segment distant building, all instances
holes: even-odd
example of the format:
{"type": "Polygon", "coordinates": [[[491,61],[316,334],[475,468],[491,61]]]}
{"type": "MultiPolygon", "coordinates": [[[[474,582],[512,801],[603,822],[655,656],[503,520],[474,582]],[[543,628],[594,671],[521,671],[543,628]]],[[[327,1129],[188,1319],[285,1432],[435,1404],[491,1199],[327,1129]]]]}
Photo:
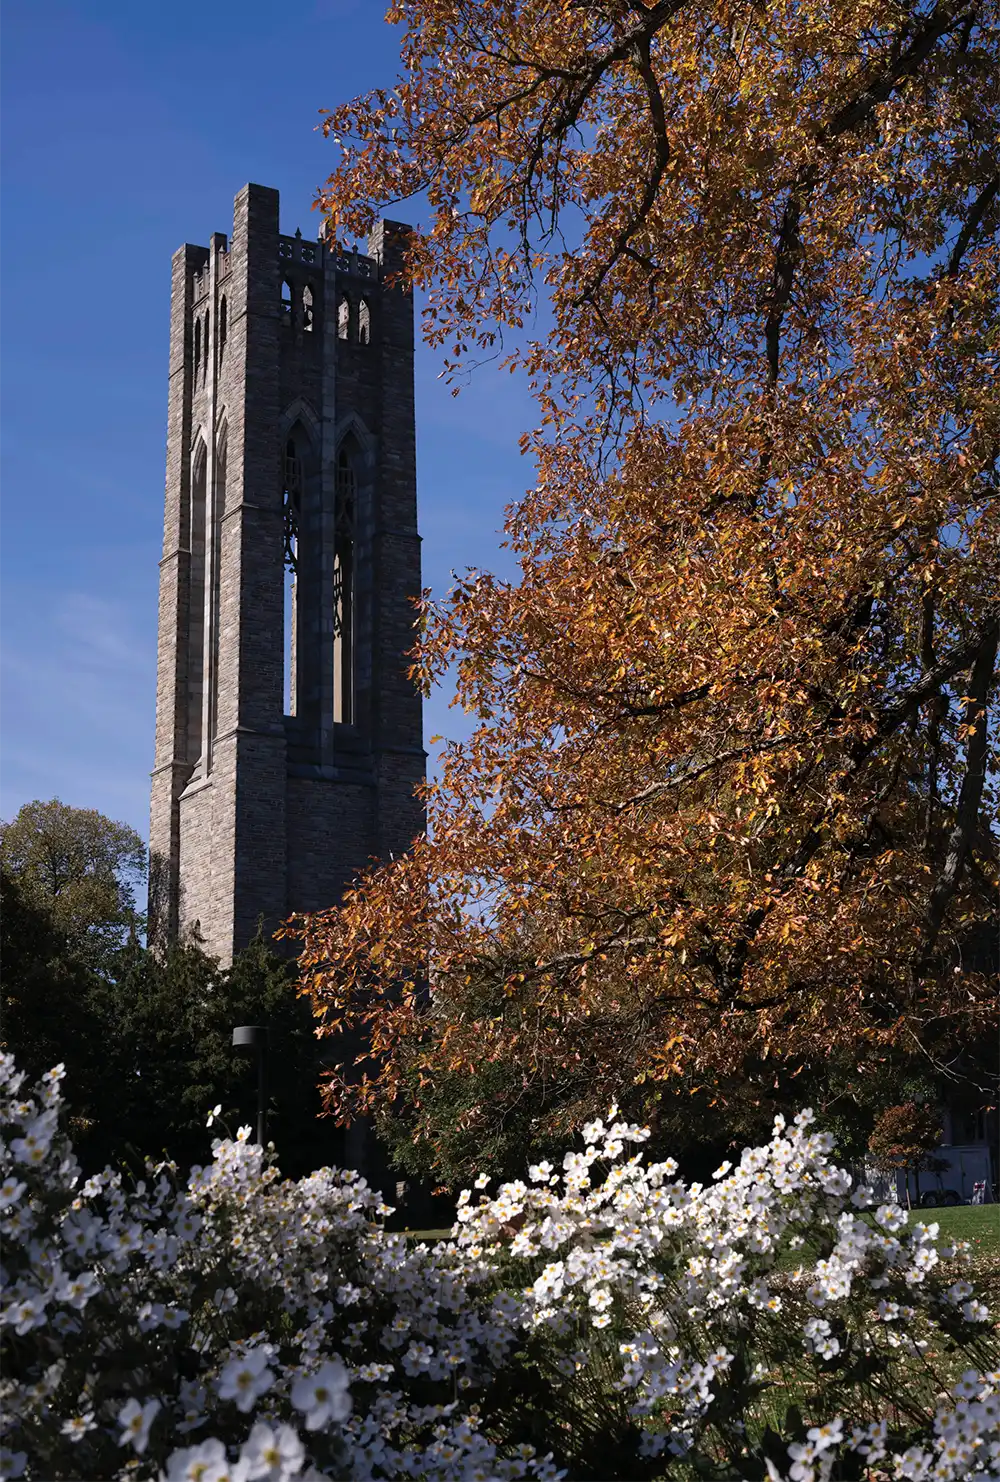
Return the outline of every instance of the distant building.
{"type": "Polygon", "coordinates": [[[384,220],[376,227],[364,256],[280,233],[278,191],[249,184],[236,197],[232,240],[214,233],[207,247],[186,245],[173,258],[165,528],[160,587],[156,745],[151,808],[151,933],[162,940],[199,932],[208,950],[226,963],[253,937],[261,917],[267,932],[292,911],[328,908],[367,861],[405,850],[423,826],[423,810],[413,791],[424,775],[420,698],[406,673],[421,577],[416,511],[412,295],[398,279],[407,228],[384,220]]]}

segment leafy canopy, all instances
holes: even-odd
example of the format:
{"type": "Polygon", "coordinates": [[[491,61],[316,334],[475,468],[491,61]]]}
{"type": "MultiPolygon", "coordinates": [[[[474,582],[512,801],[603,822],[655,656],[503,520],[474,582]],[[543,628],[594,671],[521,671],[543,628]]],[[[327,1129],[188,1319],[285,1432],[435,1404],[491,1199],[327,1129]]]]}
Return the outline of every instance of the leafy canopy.
{"type": "Polygon", "coordinates": [[[142,931],[145,919],[136,899],[147,877],[147,852],[142,839],[129,825],[109,819],[96,810],[76,808],[56,800],[26,802],[11,821],[0,824],[0,863],[7,874],[17,882],[25,899],[43,910],[55,928],[66,936],[76,952],[94,966],[106,965],[108,956],[142,931]]]}
{"type": "Polygon", "coordinates": [[[338,109],[325,121],[342,154],[322,201],[340,231],[361,234],[381,207],[423,192],[429,220],[411,239],[409,270],[427,296],[426,332],[450,373],[501,345],[537,392],[540,426],[523,440],[535,463],[535,485],[510,510],[506,535],[521,564],[516,583],[472,571],[426,610],[415,670],[426,687],[451,668],[476,729],[468,744],[451,746],[428,800],[430,831],[408,855],[367,876],[339,910],[298,922],[306,981],[328,1032],[363,1031],[371,1057],[330,1084],[331,1102],[344,1116],[402,1099],[427,1133],[421,1089],[505,1058],[548,1106],[569,1119],[677,1081],[712,1089],[747,1064],[820,1062],[830,1050],[961,1040],[993,1022],[988,982],[996,876],[995,771],[986,722],[997,684],[997,338],[1000,49],[994,3],[792,0],[770,7],[705,0],[407,0],[389,13],[404,28],[399,82],[338,109]],[[520,341],[541,302],[548,333],[520,341]]]}

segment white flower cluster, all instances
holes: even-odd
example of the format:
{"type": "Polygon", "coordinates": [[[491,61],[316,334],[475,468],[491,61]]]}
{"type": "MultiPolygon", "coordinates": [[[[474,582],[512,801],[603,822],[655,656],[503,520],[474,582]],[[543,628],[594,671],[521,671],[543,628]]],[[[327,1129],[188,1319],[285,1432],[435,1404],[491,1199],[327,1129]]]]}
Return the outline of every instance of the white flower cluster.
{"type": "MultiPolygon", "coordinates": [[[[862,1218],[873,1202],[871,1192],[831,1162],[832,1136],[811,1130],[814,1114],[804,1110],[789,1130],[779,1116],[769,1145],[745,1151],[737,1168],[724,1164],[709,1187],[684,1185],[672,1161],[645,1165],[639,1155],[623,1157],[625,1146],[646,1141],[648,1130],[621,1122],[594,1122],[583,1128],[587,1149],[565,1155],[561,1177],[546,1163],[476,1206],[461,1196],[457,1245],[470,1257],[500,1271],[512,1287],[518,1263],[522,1282],[511,1294],[522,1328],[547,1330],[571,1342],[575,1350],[567,1370],[578,1374],[620,1359],[619,1390],[633,1395],[629,1413],[642,1429],[642,1452],[689,1457],[711,1426],[719,1443],[727,1392],[739,1388],[743,1404],[729,1423],[734,1477],[744,1454],[754,1400],[777,1382],[799,1390],[811,1379],[819,1399],[843,1387],[855,1362],[880,1374],[886,1409],[898,1399],[905,1371],[924,1359],[927,1329],[963,1336],[989,1372],[966,1372],[955,1394],[959,1402],[931,1414],[926,1446],[908,1447],[888,1475],[949,1479],[1000,1474],[1000,1432],[997,1427],[997,1343],[990,1315],[967,1281],[943,1278],[944,1266],[968,1258],[967,1249],[937,1246],[938,1226],[918,1224],[907,1234],[907,1212],[887,1205],[862,1218]],[[781,1269],[781,1252],[807,1242],[829,1254],[789,1273],[781,1269]],[[803,1361],[790,1360],[787,1346],[797,1333],[803,1361]]],[[[825,1478],[848,1449],[882,1462],[889,1450],[884,1418],[849,1429],[835,1416],[790,1444],[787,1475],[794,1482],[825,1478]]],[[[774,1460],[766,1461],[770,1477],[786,1475],[774,1460]]]]}
{"type": "Polygon", "coordinates": [[[474,1405],[516,1338],[512,1326],[493,1315],[490,1294],[475,1291],[485,1278],[449,1253],[437,1255],[381,1228],[382,1200],[357,1175],[323,1170],[297,1182],[282,1180],[244,1128],[234,1140],[215,1140],[211,1167],[193,1169],[186,1188],[178,1188],[172,1164],[148,1165],[146,1178],[128,1189],[121,1174],[109,1171],[82,1182],[70,1145],[59,1129],[61,1067],[26,1098],[10,1057],[0,1057],[0,1119],[5,1133],[0,1164],[4,1258],[1,1324],[5,1353],[0,1391],[5,1430],[0,1477],[136,1477],[181,1482],[314,1482],[324,1478],[553,1478],[557,1470],[529,1446],[504,1458],[483,1431],[474,1405]]]}
{"type": "Polygon", "coordinates": [[[649,1134],[620,1122],[587,1126],[585,1152],[567,1154],[561,1176],[545,1163],[476,1205],[463,1195],[454,1239],[429,1250],[383,1231],[381,1198],[353,1173],[327,1170],[286,1182],[248,1133],[213,1143],[213,1162],[179,1186],[173,1164],[155,1164],[133,1187],[111,1170],[84,1181],[61,1126],[60,1068],[25,1096],[10,1057],[0,1057],[0,1233],[4,1238],[0,1478],[129,1477],[145,1482],[315,1482],[325,1478],[487,1482],[572,1475],[575,1445],[588,1446],[592,1475],[598,1436],[653,1477],[710,1457],[714,1476],[826,1481],[848,1457],[852,1475],[948,1479],[997,1476],[1000,1439],[993,1325],[960,1272],[964,1252],[939,1250],[934,1226],[905,1232],[905,1217],[890,1208],[861,1219],[870,1197],[830,1162],[831,1139],[811,1131],[807,1113],[706,1188],[682,1184],[672,1163],[645,1164],[625,1151],[649,1134]],[[944,1381],[927,1354],[927,1332],[945,1338],[971,1362],[946,1406],[936,1399],[944,1381]],[[782,1253],[798,1244],[822,1253],[812,1265],[785,1271],[782,1253]],[[773,1422],[783,1385],[798,1397],[777,1440],[773,1422]]]}

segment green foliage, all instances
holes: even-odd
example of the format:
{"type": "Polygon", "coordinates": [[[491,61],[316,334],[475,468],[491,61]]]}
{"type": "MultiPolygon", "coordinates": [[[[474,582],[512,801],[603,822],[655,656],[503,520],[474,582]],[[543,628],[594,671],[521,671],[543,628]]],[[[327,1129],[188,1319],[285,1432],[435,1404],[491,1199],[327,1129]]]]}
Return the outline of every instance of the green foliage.
{"type": "Polygon", "coordinates": [[[142,839],[128,824],[111,820],[95,810],[74,808],[56,799],[24,804],[13,820],[0,824],[0,866],[17,882],[25,899],[47,915],[80,960],[100,971],[113,971],[115,954],[144,930],[144,916],[137,903],[147,872],[147,852],[142,839]]]}
{"type": "Polygon", "coordinates": [[[6,870],[0,870],[0,959],[2,963],[2,1019],[0,1023],[0,1045],[16,1054],[30,1075],[37,1076],[53,1065],[63,1062],[74,1083],[74,1102],[80,1113],[71,1124],[75,1136],[85,1133],[87,1111],[101,1082],[102,1043],[94,1022],[91,1000],[100,982],[93,970],[75,955],[64,933],[54,923],[50,912],[42,908],[6,870]]]}
{"type": "Polygon", "coordinates": [[[340,1141],[331,1121],[317,1121],[321,1108],[317,1088],[319,1065],[309,1009],[295,994],[289,965],[258,939],[224,971],[196,946],[176,946],[161,958],[149,951],[135,949],[118,980],[99,991],[95,1016],[114,1047],[115,1089],[97,1115],[95,1132],[79,1147],[84,1157],[95,1164],[120,1158],[126,1147],[169,1151],[182,1165],[207,1160],[212,1134],[206,1130],[206,1112],[217,1103],[229,1124],[255,1121],[256,1081],[253,1062],[232,1048],[232,1029],[238,1023],[257,1023],[269,1027],[269,1135],[280,1149],[283,1164],[298,1173],[337,1160],[340,1141]]]}
{"type": "Polygon", "coordinates": [[[419,1134],[408,1106],[402,1101],[376,1115],[376,1130],[397,1168],[408,1175],[453,1190],[469,1184],[477,1173],[487,1171],[495,1178],[517,1177],[527,1159],[535,1161],[561,1153],[564,1146],[550,1128],[544,1088],[535,1083],[522,1088],[507,1062],[486,1061],[473,1076],[462,1072],[440,1077],[420,1092],[420,1104],[432,1132],[419,1134]]]}
{"type": "MultiPolygon", "coordinates": [[[[459,1067],[430,1079],[423,1075],[419,1046],[405,1065],[403,1091],[395,1104],[377,1115],[377,1129],[396,1166],[411,1176],[457,1190],[483,1171],[498,1179],[518,1177],[526,1161],[541,1161],[560,1152],[576,1126],[574,1113],[584,1083],[606,1083],[606,1104],[616,1101],[623,1115],[652,1128],[651,1154],[675,1157],[688,1177],[706,1181],[719,1163],[768,1138],[775,1115],[793,1116],[802,1103],[812,1104],[849,1162],[863,1162],[878,1119],[888,1106],[909,1100],[960,1103],[981,1106],[991,1086],[992,1046],[969,1047],[961,1064],[952,1060],[946,1087],[937,1081],[928,1056],[910,1057],[897,1048],[882,1047],[861,1058],[839,1049],[814,1062],[764,1059],[749,1051],[709,1083],[697,1076],[679,1073],[667,1081],[621,1086],[616,1064],[604,1059],[605,1040],[596,1028],[592,1057],[572,1066],[553,1067],[548,1077],[527,1076],[515,1050],[505,1054],[503,1046],[471,1068],[459,1067]]],[[[502,996],[489,981],[469,979],[458,1010],[473,1017],[501,1015],[523,1034],[527,1018],[515,996],[502,996]]],[[[442,1022],[428,1017],[427,1033],[441,1035],[442,1022]]]]}
{"type": "Polygon", "coordinates": [[[178,946],[160,956],[133,941],[114,953],[114,976],[93,969],[85,944],[55,926],[51,912],[17,878],[2,876],[3,1044],[33,1076],[60,1062],[67,1066],[72,1130],[82,1164],[90,1172],[109,1162],[138,1161],[138,1152],[169,1152],[182,1165],[209,1160],[213,1133],[206,1129],[206,1112],[219,1102],[229,1126],[255,1121],[256,1081],[253,1063],[231,1047],[232,1029],[238,1023],[260,1023],[269,1029],[269,1134],[279,1148],[283,1166],[296,1175],[342,1160],[341,1137],[330,1119],[323,1119],[317,1086],[320,1064],[309,1008],[295,993],[291,965],[258,939],[225,971],[196,946],[178,946]]]}

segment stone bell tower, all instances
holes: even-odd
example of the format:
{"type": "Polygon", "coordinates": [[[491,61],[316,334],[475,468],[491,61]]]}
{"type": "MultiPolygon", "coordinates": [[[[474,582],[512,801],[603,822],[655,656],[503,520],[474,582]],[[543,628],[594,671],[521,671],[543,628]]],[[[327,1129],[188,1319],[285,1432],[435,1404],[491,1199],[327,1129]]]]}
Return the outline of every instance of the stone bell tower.
{"type": "Polygon", "coordinates": [[[423,826],[423,808],[413,791],[424,775],[420,698],[406,672],[421,579],[416,514],[412,295],[398,281],[407,227],[383,220],[360,255],[280,233],[278,191],[249,184],[236,197],[232,239],[214,233],[207,247],[186,245],[173,258],[165,528],[160,580],[156,747],[151,806],[151,934],[167,939],[198,930],[209,951],[225,963],[254,936],[260,918],[268,932],[291,912],[335,905],[346,883],[371,860],[404,851],[423,826]]]}

